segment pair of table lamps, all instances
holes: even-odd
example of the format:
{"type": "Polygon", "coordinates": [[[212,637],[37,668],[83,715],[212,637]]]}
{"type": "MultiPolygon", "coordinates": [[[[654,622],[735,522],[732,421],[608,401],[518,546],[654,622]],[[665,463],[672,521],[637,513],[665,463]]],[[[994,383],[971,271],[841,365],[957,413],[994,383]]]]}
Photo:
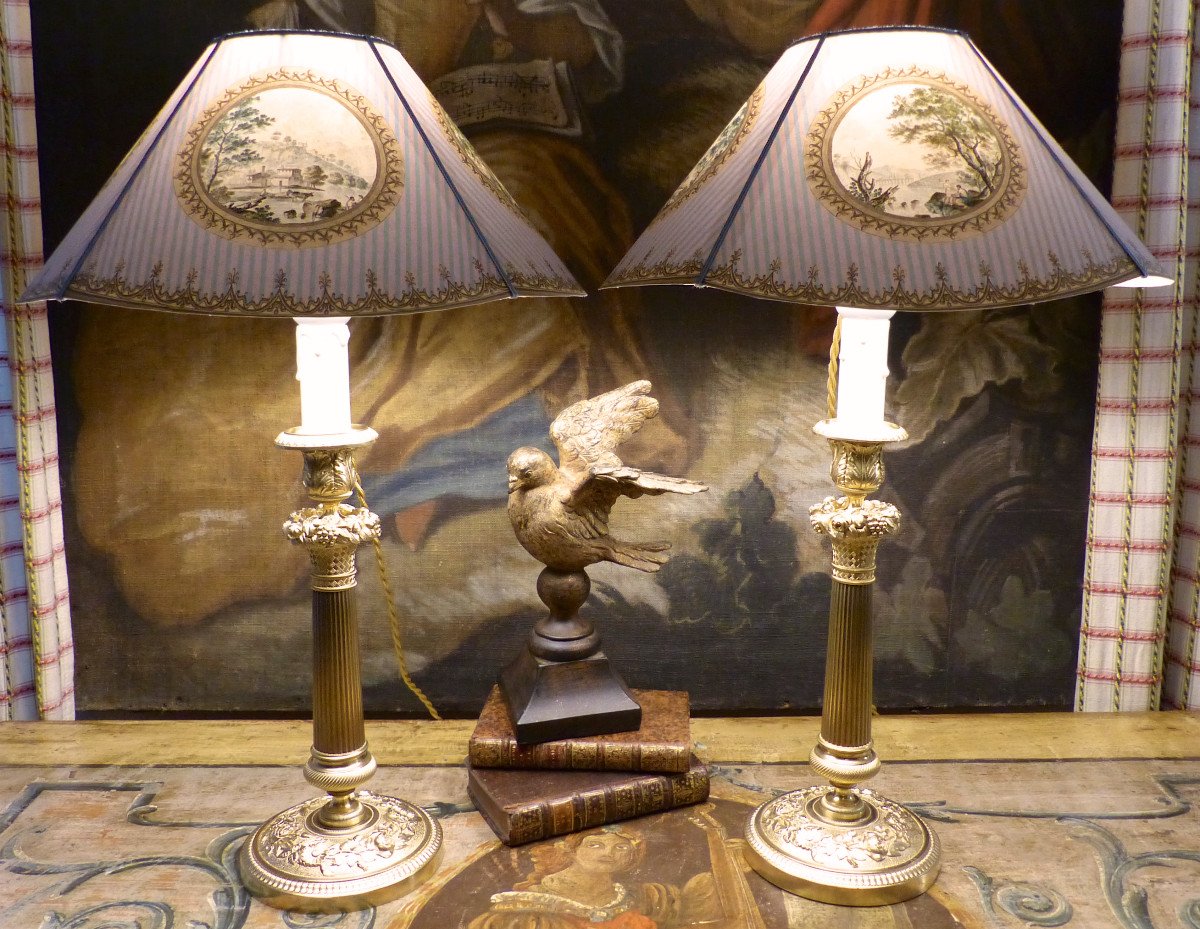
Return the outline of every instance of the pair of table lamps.
{"type": "MultiPolygon", "coordinates": [[[[309,910],[378,903],[408,890],[435,870],[442,839],[437,823],[414,804],[361,790],[376,767],[364,735],[354,591],[356,547],[380,533],[377,516],[347,503],[357,483],[354,456],[376,433],[351,422],[347,348],[350,316],[431,311],[513,297],[585,295],[394,47],[372,37],[281,31],[233,35],[213,42],[22,296],[23,302],[64,299],[189,313],[295,318],[302,423],[278,436],[277,445],[303,453],[305,485],[315,505],[292,514],[284,530],[311,553],[314,627],[313,748],[304,776],[327,795],[279,813],[247,840],[240,859],[247,886],[268,903],[309,910]]],[[[834,447],[833,480],[841,494],[813,507],[813,526],[833,540],[833,594],[821,736],[810,761],[830,784],[793,791],[759,806],[746,827],[753,867],[782,887],[825,902],[864,905],[897,902],[925,891],[937,875],[937,837],[907,809],[861,786],[881,765],[872,747],[870,596],[877,544],[899,524],[896,508],[867,498],[883,481],[882,447],[906,435],[883,417],[889,318],[896,309],[935,311],[1008,307],[1105,288],[1166,284],[1154,260],[965,35],[915,26],[831,33],[800,40],[787,50],[610,276],[605,286],[687,283],[793,303],[837,306],[842,331],[836,416],[814,427],[834,447]]]]}

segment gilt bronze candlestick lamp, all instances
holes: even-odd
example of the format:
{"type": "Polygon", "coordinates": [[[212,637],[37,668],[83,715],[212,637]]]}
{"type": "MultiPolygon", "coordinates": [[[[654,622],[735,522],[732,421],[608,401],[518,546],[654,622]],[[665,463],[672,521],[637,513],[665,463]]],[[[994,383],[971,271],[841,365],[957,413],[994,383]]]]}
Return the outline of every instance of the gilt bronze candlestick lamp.
{"type": "Polygon", "coordinates": [[[833,539],[833,584],[821,735],[809,758],[814,771],[830,783],[789,792],[757,808],[746,825],[752,865],[769,880],[811,899],[851,905],[894,903],[920,894],[934,882],[939,866],[938,838],[906,808],[861,786],[881,767],[871,740],[871,596],[877,544],[899,526],[896,507],[868,498],[883,482],[882,446],[905,438],[904,429],[883,420],[889,318],[895,310],[942,311],[1003,308],[1108,288],[1165,284],[1154,259],[965,35],[936,29],[900,27],[822,34],[798,41],[787,50],[610,276],[605,286],[688,283],[774,300],[837,307],[842,337],[835,416],[814,427],[833,447],[832,478],[841,495],[811,508],[813,528],[833,539]]]}
{"type": "Polygon", "coordinates": [[[247,839],[238,862],[249,890],[273,905],[340,910],[389,900],[432,874],[442,844],[439,825],[414,804],[361,790],[376,768],[364,734],[355,602],[355,549],[380,533],[376,515],[346,504],[357,484],[354,455],[377,437],[373,430],[351,422],[347,345],[349,317],[447,309],[513,296],[581,296],[578,286],[396,50],[375,38],[283,31],[239,34],[215,40],[25,292],[23,301],[74,299],[118,306],[216,315],[295,317],[302,424],[279,435],[278,446],[303,452],[305,485],[316,506],[298,510],[285,524],[285,533],[310,553],[314,641],[313,748],[304,773],[310,784],[329,794],[283,811],[247,839]]]}

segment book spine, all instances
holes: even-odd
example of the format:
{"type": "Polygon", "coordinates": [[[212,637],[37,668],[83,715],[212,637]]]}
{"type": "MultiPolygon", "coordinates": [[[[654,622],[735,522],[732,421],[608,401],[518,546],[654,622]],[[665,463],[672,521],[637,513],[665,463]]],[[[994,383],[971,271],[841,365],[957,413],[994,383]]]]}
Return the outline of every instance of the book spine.
{"type": "Polygon", "coordinates": [[[682,773],[687,771],[690,763],[691,746],[686,744],[642,744],[630,745],[564,741],[521,746],[511,739],[501,738],[472,737],[469,748],[469,761],[474,767],[555,770],[650,772],[657,773],[682,773]]]}
{"type": "Polygon", "coordinates": [[[508,844],[517,845],[704,801],[709,794],[709,780],[706,769],[699,767],[680,775],[668,775],[641,780],[634,784],[594,789],[573,797],[534,804],[524,808],[509,811],[508,844]]]}
{"type": "Polygon", "coordinates": [[[493,768],[503,767],[504,753],[503,740],[499,739],[481,737],[477,734],[471,737],[469,744],[468,762],[472,767],[493,768]]]}

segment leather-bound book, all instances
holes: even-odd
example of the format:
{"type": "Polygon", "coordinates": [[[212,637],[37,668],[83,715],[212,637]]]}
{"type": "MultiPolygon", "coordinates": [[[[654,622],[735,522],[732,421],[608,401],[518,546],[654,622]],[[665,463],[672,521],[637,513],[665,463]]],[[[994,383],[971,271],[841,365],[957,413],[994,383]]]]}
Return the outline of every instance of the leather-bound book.
{"type": "Polygon", "coordinates": [[[691,764],[691,749],[688,693],[681,691],[632,690],[633,695],[642,708],[642,727],[635,731],[522,745],[517,743],[512,723],[499,688],[493,687],[469,743],[469,762],[477,768],[503,768],[680,773],[687,772],[691,764]]]}
{"type": "Polygon", "coordinates": [[[690,769],[684,773],[664,774],[499,769],[475,768],[468,763],[468,793],[480,812],[504,844],[513,846],[704,801],[709,795],[709,775],[704,765],[692,755],[690,769]]]}

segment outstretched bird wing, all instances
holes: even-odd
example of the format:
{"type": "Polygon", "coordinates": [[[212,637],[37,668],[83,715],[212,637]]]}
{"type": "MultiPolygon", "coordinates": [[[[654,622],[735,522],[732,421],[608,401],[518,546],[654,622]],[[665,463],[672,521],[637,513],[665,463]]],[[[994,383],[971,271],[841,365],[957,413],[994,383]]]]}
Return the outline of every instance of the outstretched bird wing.
{"type": "Polygon", "coordinates": [[[586,526],[589,533],[600,535],[607,533],[608,516],[613,505],[620,495],[635,498],[645,495],[656,496],[665,493],[695,494],[708,490],[706,485],[685,479],[675,478],[622,465],[615,468],[598,467],[593,469],[592,477],[581,485],[566,505],[586,526]]]}
{"type": "Polygon", "coordinates": [[[596,536],[606,534],[609,511],[619,496],[636,497],[670,492],[692,494],[708,489],[702,484],[625,466],[613,450],[658,413],[658,402],[649,395],[650,381],[641,380],[568,407],[552,423],[550,433],[559,451],[560,469],[571,482],[573,492],[566,506],[583,522],[581,529],[596,536]]]}
{"type": "Polygon", "coordinates": [[[599,471],[612,471],[622,468],[622,462],[613,450],[640,429],[645,421],[658,415],[658,402],[649,395],[650,381],[640,380],[592,398],[575,403],[559,414],[550,427],[550,434],[559,452],[559,467],[577,487],[599,471]]]}

